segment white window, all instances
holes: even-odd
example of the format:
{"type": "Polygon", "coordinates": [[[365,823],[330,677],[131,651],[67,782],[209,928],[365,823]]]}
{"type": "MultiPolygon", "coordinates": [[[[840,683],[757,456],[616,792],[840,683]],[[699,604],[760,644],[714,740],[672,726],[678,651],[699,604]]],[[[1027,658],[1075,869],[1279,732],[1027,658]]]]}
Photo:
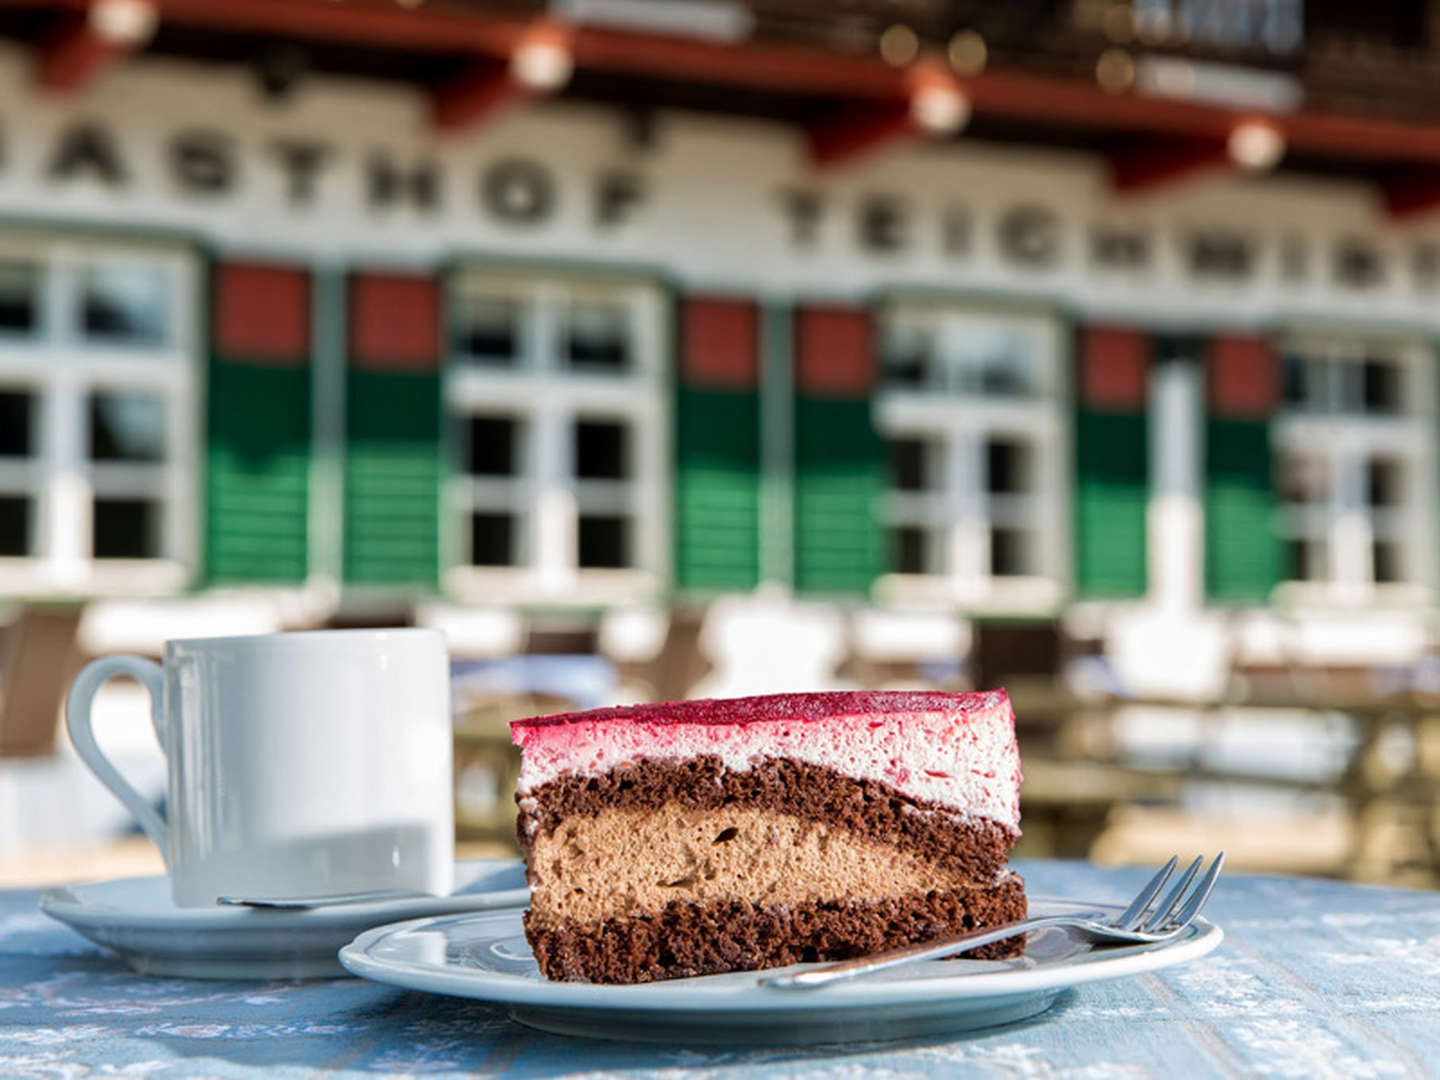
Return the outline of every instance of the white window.
{"type": "Polygon", "coordinates": [[[179,248],[0,237],[0,592],[125,593],[176,590],[184,585],[195,562],[195,396],[192,256],[179,248]]]}
{"type": "Polygon", "coordinates": [[[449,504],[459,528],[452,531],[447,587],[463,600],[551,599],[603,603],[633,599],[659,588],[666,575],[666,447],[662,401],[665,325],[663,296],[652,284],[474,272],[461,275],[452,283],[449,309],[450,351],[445,390],[448,410],[456,422],[457,475],[450,481],[449,504]]]}
{"type": "Polygon", "coordinates": [[[1274,422],[1283,553],[1282,574],[1292,598],[1329,602],[1367,602],[1377,597],[1422,599],[1433,581],[1434,497],[1433,383],[1428,350],[1418,344],[1335,338],[1304,338],[1289,342],[1284,363],[1284,409],[1274,422]]]}
{"type": "Polygon", "coordinates": [[[977,610],[1039,611],[1053,609],[1063,596],[1068,554],[1068,488],[1063,482],[1067,425],[1063,415],[1062,335],[1058,323],[1044,316],[992,314],[946,305],[904,304],[885,311],[882,324],[882,390],[877,407],[877,424],[888,445],[890,479],[882,514],[889,534],[889,572],[880,584],[882,598],[898,603],[959,604],[977,610]]]}

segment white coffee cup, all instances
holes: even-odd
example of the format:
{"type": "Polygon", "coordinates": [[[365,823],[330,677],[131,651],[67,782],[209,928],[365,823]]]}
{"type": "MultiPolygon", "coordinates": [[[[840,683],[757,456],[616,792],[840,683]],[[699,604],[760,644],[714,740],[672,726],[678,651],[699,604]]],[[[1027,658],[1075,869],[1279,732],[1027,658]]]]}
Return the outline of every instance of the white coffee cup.
{"type": "Polygon", "coordinates": [[[320,631],[169,641],[161,665],[130,655],[92,661],[77,677],[67,701],[67,727],[79,755],[106,786],[128,807],[163,854],[177,906],[212,906],[221,896],[274,900],[393,889],[448,894],[453,886],[452,732],[448,655],[442,633],[422,629],[320,631]],[[101,753],[91,729],[93,696],[105,681],[120,674],[133,676],[149,690],[155,731],[168,763],[168,800],[164,818],[144,800],[101,753]]]}

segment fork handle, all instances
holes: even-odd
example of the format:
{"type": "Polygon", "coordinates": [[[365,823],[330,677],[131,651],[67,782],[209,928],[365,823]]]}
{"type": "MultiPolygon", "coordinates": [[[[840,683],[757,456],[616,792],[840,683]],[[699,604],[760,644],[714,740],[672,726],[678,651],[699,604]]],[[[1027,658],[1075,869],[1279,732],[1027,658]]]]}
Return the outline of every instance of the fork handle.
{"type": "Polygon", "coordinates": [[[947,938],[927,941],[789,974],[762,977],[759,981],[761,985],[783,989],[812,989],[860,977],[909,963],[942,958],[1031,931],[1059,926],[1072,925],[1078,920],[1061,916],[1051,916],[1009,922],[947,938]]]}

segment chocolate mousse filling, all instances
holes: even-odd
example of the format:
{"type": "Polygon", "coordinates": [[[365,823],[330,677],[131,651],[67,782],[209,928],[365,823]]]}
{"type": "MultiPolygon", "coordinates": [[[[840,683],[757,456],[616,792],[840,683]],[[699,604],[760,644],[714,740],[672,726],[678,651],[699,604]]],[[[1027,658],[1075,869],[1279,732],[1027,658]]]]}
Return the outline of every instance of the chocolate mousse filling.
{"type": "Polygon", "coordinates": [[[728,769],[717,755],[707,755],[677,760],[649,759],[592,776],[566,774],[519,796],[518,838],[529,867],[537,838],[554,833],[561,823],[573,817],[596,817],[606,810],[644,811],[672,805],[702,812],[737,806],[806,819],[898,849],[943,870],[957,880],[976,884],[993,882],[1004,869],[1007,854],[1019,833],[992,819],[970,817],[940,805],[911,798],[880,782],[842,775],[829,768],[785,758],[768,758],[741,772],[728,769]]]}

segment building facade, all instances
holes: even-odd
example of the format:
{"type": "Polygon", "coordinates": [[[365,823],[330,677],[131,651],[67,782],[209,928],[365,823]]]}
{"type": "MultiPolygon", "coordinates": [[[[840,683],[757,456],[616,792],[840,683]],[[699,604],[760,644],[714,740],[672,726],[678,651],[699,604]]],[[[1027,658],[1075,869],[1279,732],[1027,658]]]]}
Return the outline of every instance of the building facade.
{"type": "Polygon", "coordinates": [[[1097,642],[1135,689],[1208,687],[1234,664],[1406,665],[1431,649],[1437,567],[1435,342],[1440,323],[1440,220],[1391,214],[1369,178],[1322,170],[1208,174],[1117,193],[1114,155],[1050,138],[912,140],[823,169],[785,109],[632,108],[586,94],[523,102],[468,130],[436,130],[433,94],[399,80],[317,72],[278,100],[243,65],[139,53],[61,95],[37,85],[34,51],[17,41],[0,48],[0,597],[21,600],[276,596],[293,624],[404,610],[482,651],[502,649],[518,619],[767,604],[796,615],[833,610],[880,630],[848,633],[849,647],[918,658],[963,655],[973,622],[1059,619],[1072,636],[1097,642]]]}

